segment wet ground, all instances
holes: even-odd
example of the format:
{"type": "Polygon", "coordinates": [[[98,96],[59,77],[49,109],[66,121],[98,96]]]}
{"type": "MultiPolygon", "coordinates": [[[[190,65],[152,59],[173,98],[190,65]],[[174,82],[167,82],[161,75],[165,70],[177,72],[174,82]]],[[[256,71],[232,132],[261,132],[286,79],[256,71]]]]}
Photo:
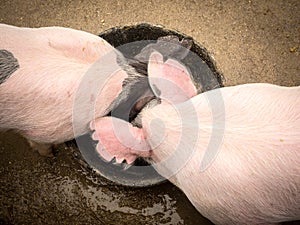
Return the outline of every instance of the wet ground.
{"type": "MultiPolygon", "coordinates": [[[[252,0],[220,1],[211,0],[161,1],[105,1],[101,0],[89,1],[70,0],[70,1],[1,0],[0,9],[0,22],[21,26],[35,27],[56,25],[80,29],[97,34],[110,27],[145,22],[164,25],[168,28],[177,30],[193,37],[211,52],[226,79],[225,86],[251,82],[267,82],[286,86],[300,85],[300,0],[284,0],[256,1],[252,0]]],[[[200,215],[178,189],[168,182],[157,186],[138,189],[118,186],[96,176],[80,164],[70,149],[64,145],[60,145],[56,158],[46,158],[31,150],[25,140],[13,133],[0,133],[0,224],[193,224],[212,224],[200,215]]]]}
{"type": "Polygon", "coordinates": [[[171,224],[212,224],[201,216],[178,189],[169,183],[165,183],[154,187],[142,188],[132,188],[119,186],[96,175],[81,165],[75,158],[72,150],[65,145],[60,145],[56,157],[52,158],[43,157],[29,149],[27,141],[11,133],[0,134],[0,152],[2,156],[0,160],[0,209],[0,224],[171,224]]]}

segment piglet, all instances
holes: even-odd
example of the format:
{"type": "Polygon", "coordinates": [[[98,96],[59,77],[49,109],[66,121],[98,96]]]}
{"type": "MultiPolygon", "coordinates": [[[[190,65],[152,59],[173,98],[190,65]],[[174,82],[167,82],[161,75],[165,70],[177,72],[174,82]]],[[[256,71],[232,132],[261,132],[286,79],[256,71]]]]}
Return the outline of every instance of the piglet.
{"type": "Polygon", "coordinates": [[[92,122],[90,126],[95,131],[92,137],[99,142],[96,150],[108,160],[115,157],[119,163],[124,160],[132,164],[137,156],[147,157],[154,161],[154,168],[181,189],[200,213],[216,224],[276,224],[283,221],[300,220],[300,87],[284,87],[268,84],[247,84],[213,90],[202,94],[196,95],[193,85],[187,81],[189,75],[182,65],[177,64],[170,74],[169,62],[164,62],[160,54],[154,51],[150,57],[148,68],[150,83],[160,91],[162,103],[146,106],[139,115],[140,128],[119,119],[104,117],[92,122]],[[171,89],[172,84],[176,92],[171,89]]]}
{"type": "MultiPolygon", "coordinates": [[[[21,28],[0,23],[0,130],[6,130],[13,129],[29,139],[32,146],[42,151],[49,149],[50,144],[60,143],[74,138],[72,115],[76,92],[84,76],[95,62],[109,54],[113,55],[111,64],[115,65],[117,60],[117,54],[112,54],[114,48],[103,39],[95,35],[85,32],[72,29],[57,27],[31,28],[21,28]]],[[[106,115],[112,102],[121,93],[123,80],[127,77],[127,73],[119,67],[112,75],[98,69],[94,68],[96,80],[108,76],[98,97],[94,92],[77,102],[82,112],[82,124],[79,129],[78,135],[88,132],[88,123],[91,119],[85,118],[86,107],[96,104],[95,115],[99,117],[106,115]]],[[[90,80],[90,87],[93,87],[94,80],[90,80]]]]}
{"type": "Polygon", "coordinates": [[[32,147],[37,149],[40,153],[48,154],[51,144],[61,143],[88,132],[88,123],[95,117],[101,117],[108,114],[113,110],[118,117],[125,119],[123,111],[131,110],[129,115],[134,116],[147,102],[155,97],[148,84],[144,61],[148,59],[151,52],[158,48],[164,51],[165,55],[170,55],[181,59],[185,57],[193,41],[189,39],[180,40],[173,35],[159,38],[157,42],[147,46],[133,59],[127,59],[118,51],[100,37],[81,31],[61,27],[29,28],[22,28],[1,24],[0,25],[0,130],[13,129],[28,139],[32,147]],[[132,101],[137,101],[136,105],[131,105],[132,101]]]}

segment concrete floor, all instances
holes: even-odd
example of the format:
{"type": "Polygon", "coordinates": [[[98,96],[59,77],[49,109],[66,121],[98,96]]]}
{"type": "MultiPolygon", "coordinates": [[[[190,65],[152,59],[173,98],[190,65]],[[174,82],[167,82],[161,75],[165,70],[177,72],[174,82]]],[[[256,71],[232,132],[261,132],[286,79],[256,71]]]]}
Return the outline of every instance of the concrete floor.
{"type": "Polygon", "coordinates": [[[0,22],[21,26],[33,27],[48,26],[64,26],[87,31],[95,34],[114,26],[146,22],[163,25],[169,28],[178,30],[193,37],[210,51],[216,60],[219,68],[224,74],[229,85],[253,82],[268,82],[283,85],[300,85],[300,79],[299,43],[300,39],[300,0],[270,0],[266,1],[226,0],[203,0],[147,1],[137,0],[119,1],[85,0],[53,0],[47,1],[1,0],[0,22]],[[289,51],[293,48],[298,48],[293,52],[289,51]]]}
{"type": "MultiPolygon", "coordinates": [[[[154,1],[130,0],[125,1],[81,0],[51,0],[47,1],[27,0],[1,0],[0,7],[0,22],[20,26],[30,27],[51,26],[61,26],[84,30],[96,34],[111,27],[146,22],[156,24],[161,24],[170,29],[174,29],[191,36],[202,45],[206,47],[215,59],[218,67],[224,74],[226,81],[225,86],[254,82],[265,82],[289,86],[300,84],[300,0],[270,0],[266,1],[252,0],[173,0],[154,1]]],[[[151,188],[139,189],[126,188],[109,185],[103,181],[95,181],[90,174],[78,165],[66,148],[62,147],[56,158],[51,159],[43,158],[29,150],[27,143],[19,137],[10,133],[1,133],[0,138],[0,151],[2,155],[0,169],[1,182],[0,191],[0,224],[145,224],[210,224],[189,203],[185,196],[173,186],[168,183],[151,188]]]]}

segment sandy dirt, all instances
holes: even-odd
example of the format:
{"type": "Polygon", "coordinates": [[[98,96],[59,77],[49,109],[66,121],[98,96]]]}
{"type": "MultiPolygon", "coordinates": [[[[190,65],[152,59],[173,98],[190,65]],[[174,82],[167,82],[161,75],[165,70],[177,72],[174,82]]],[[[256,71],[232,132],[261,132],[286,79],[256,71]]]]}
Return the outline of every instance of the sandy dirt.
{"type": "MultiPolygon", "coordinates": [[[[190,36],[207,48],[216,61],[218,67],[223,73],[226,79],[225,86],[254,82],[265,82],[289,86],[300,84],[300,0],[271,0],[267,1],[251,0],[210,0],[138,1],[68,0],[31,1],[25,0],[0,0],[0,22],[24,27],[61,26],[84,30],[96,34],[114,26],[129,25],[144,22],[163,25],[167,28],[177,30],[190,36]]],[[[32,151],[25,140],[13,133],[0,133],[0,224],[192,224],[212,224],[196,211],[181,191],[168,182],[157,186],[138,189],[118,186],[96,176],[80,165],[65,145],[61,145],[55,158],[45,158],[32,151]]]]}

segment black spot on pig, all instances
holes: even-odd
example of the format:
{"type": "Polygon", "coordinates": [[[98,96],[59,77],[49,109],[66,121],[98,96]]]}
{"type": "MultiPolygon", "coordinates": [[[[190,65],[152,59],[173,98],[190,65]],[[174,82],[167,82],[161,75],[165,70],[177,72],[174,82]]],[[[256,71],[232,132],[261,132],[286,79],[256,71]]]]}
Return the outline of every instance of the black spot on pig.
{"type": "Polygon", "coordinates": [[[14,57],[12,53],[6,50],[2,49],[0,49],[0,85],[6,81],[19,67],[19,65],[18,60],[14,57]]]}
{"type": "Polygon", "coordinates": [[[126,72],[128,76],[123,82],[122,87],[122,91],[109,108],[111,109],[110,115],[127,121],[132,121],[135,117],[146,104],[151,100],[155,98],[155,96],[152,90],[148,81],[147,70],[147,64],[133,59],[126,59],[120,54],[117,59],[118,63],[126,72]]]}

